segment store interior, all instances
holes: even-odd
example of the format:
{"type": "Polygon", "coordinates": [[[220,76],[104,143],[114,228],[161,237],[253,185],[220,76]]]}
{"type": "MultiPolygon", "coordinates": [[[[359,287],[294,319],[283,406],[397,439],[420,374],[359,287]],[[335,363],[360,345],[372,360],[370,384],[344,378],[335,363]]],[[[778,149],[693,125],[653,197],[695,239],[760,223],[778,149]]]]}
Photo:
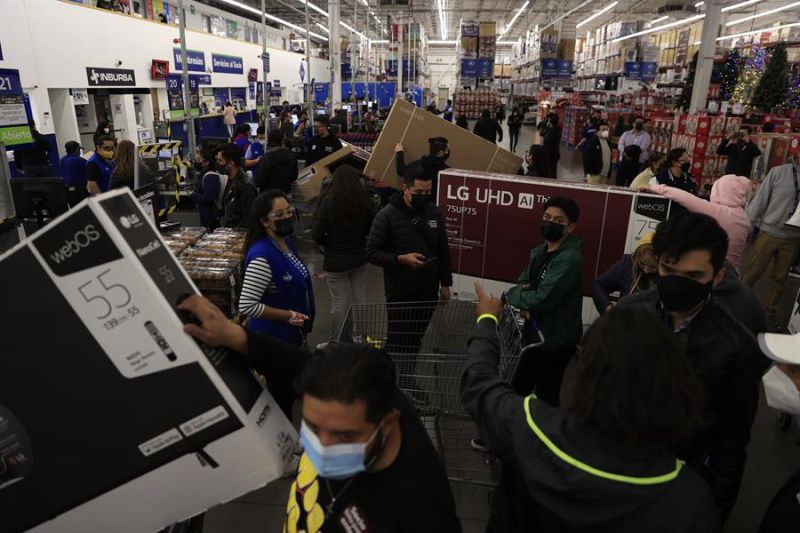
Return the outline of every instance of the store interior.
{"type": "MultiPolygon", "coordinates": [[[[797,180],[800,158],[800,4],[791,0],[438,0],[423,3],[410,0],[3,0],[1,9],[15,22],[0,29],[0,273],[29,248],[46,271],[47,257],[35,247],[90,205],[97,211],[109,190],[92,188],[93,178],[71,181],[70,158],[81,158],[80,168],[102,164],[103,140],[113,143],[115,155],[106,159],[112,190],[123,142],[132,143],[129,188],[137,210],[186,283],[238,324],[249,324],[240,304],[249,256],[245,238],[247,221],[228,224],[229,178],[222,180],[212,225],[206,224],[201,203],[206,172],[219,172],[220,151],[232,142],[241,149],[242,179],[262,195],[266,154],[279,149],[290,154],[293,177],[286,194],[293,211],[292,247],[306,270],[317,308],[313,329],[302,337],[302,348],[324,348],[335,319],[325,249],[311,231],[338,168],[353,167],[378,212],[406,189],[398,160],[432,159],[446,145],[445,169],[432,193],[450,242],[454,300],[475,301],[474,281],[497,294],[511,290],[531,248],[540,242],[536,192],[592,197],[575,235],[586,234],[584,278],[595,280],[622,255],[632,255],[645,232],[668,219],[642,214],[639,205],[657,199],[671,215],[685,211],[681,201],[654,192],[668,166],[656,168],[637,186],[655,155],[675,156],[693,197],[717,204],[713,186],[730,173],[749,181],[745,204],[734,206],[739,215],[783,171],[797,180]],[[486,185],[485,212],[465,192],[471,180],[486,185]],[[335,149],[318,152],[329,135],[340,141],[335,149]],[[468,214],[486,217],[478,229],[469,228],[468,214]],[[747,163],[731,150],[752,150],[747,163]],[[289,131],[271,145],[275,131],[289,131]],[[198,154],[212,166],[197,167],[198,154]],[[468,264],[480,252],[480,268],[468,264]],[[590,163],[595,145],[599,164],[590,163]]],[[[148,465],[131,478],[85,488],[89,495],[46,514],[28,510],[11,531],[107,531],[119,502],[179,482],[193,487],[174,509],[142,495],[153,512],[148,518],[125,509],[119,531],[234,533],[288,531],[286,494],[295,489],[295,468],[256,479],[224,466],[212,492],[194,486],[209,463],[204,449],[163,464],[148,465]]],[[[800,417],[771,408],[759,383],[758,408],[752,424],[742,483],[721,530],[727,533],[757,532],[777,491],[800,469],[800,417]]],[[[451,419],[415,403],[421,420],[443,461],[464,533],[492,532],[501,462],[490,452],[470,448],[478,428],[465,410],[451,419]]],[[[800,336],[800,252],[783,272],[765,272],[748,288],[769,312],[764,332],[800,336]]],[[[387,307],[383,267],[366,264],[366,302],[387,307]]],[[[6,487],[25,480],[4,477],[11,455],[3,450],[5,400],[0,396],[0,509],[6,487]]],[[[225,399],[238,395],[215,371],[216,359],[194,346],[203,368],[225,399]]],[[[585,332],[605,311],[596,307],[585,279],[579,312],[585,332]]],[[[756,262],[759,228],[742,238],[741,266],[756,262]]],[[[269,405],[256,423],[247,409],[229,409],[254,435],[261,431],[269,405]]],[[[144,261],[134,275],[146,278],[154,303],[175,310],[157,289],[144,261]]],[[[98,214],[98,226],[129,229],[133,220],[98,214]]],[[[53,270],[53,286],[64,292],[76,282],[53,270]]],[[[151,252],[149,240],[131,247],[130,262],[151,252]]],[[[785,223],[788,236],[799,226],[800,204],[785,223]]],[[[298,432],[303,414],[298,400],[289,421],[298,432]]],[[[383,340],[355,335],[350,338],[379,347],[383,340]]],[[[259,447],[244,440],[241,461],[259,447]]],[[[783,239],[800,251],[800,235],[783,239]]],[[[260,391],[269,390],[269,376],[260,375],[260,391]]],[[[284,437],[301,453],[296,434],[284,437]]]]}

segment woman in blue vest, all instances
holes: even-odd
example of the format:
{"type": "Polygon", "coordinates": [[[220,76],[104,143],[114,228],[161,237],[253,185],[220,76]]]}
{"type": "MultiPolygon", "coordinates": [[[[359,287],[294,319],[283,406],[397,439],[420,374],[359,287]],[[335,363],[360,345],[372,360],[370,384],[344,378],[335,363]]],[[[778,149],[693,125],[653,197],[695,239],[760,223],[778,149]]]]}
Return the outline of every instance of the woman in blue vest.
{"type": "MultiPolygon", "coordinates": [[[[295,209],[290,205],[284,192],[273,189],[263,193],[254,200],[246,241],[247,251],[243,284],[239,302],[239,311],[248,318],[247,331],[264,331],[275,337],[300,347],[305,345],[306,335],[311,331],[315,314],[314,296],[310,273],[299,257],[296,247],[290,237],[294,228],[295,209]]],[[[291,414],[292,393],[290,383],[269,383],[270,390],[284,412],[291,414]]]]}
{"type": "Polygon", "coordinates": [[[86,165],[85,170],[88,191],[92,194],[97,194],[108,191],[110,186],[111,174],[114,168],[113,158],[115,149],[115,138],[105,135],[99,137],[96,145],[94,154],[90,157],[86,165]]]}

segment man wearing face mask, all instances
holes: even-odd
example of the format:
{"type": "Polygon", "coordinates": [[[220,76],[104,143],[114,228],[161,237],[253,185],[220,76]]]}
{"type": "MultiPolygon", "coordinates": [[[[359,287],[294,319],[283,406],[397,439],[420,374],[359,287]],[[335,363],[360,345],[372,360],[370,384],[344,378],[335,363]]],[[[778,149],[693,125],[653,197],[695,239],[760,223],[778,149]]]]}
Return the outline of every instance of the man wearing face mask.
{"type": "Polygon", "coordinates": [[[611,147],[608,140],[609,136],[609,126],[606,121],[597,122],[597,133],[589,140],[584,152],[584,164],[586,172],[586,179],[589,184],[607,184],[610,182],[611,170],[611,147]]]}
{"type": "Polygon", "coordinates": [[[618,145],[620,154],[625,151],[625,147],[636,144],[641,150],[639,161],[640,165],[644,165],[649,156],[648,150],[651,143],[651,135],[644,130],[644,121],[642,117],[638,117],[634,120],[633,129],[625,132],[621,135],[618,145]]]}
{"type": "Polygon", "coordinates": [[[653,240],[653,249],[658,262],[657,288],[624,298],[618,303],[619,307],[634,306],[659,317],[673,330],[705,389],[705,417],[710,423],[674,451],[707,480],[722,520],[726,518],[736,500],[744,469],[751,428],[758,403],[758,381],[766,365],[755,338],[712,294],[712,288],[720,283],[725,275],[724,263],[728,244],[727,234],[712,217],[698,213],[682,212],[659,224],[653,240]]]}
{"type": "MultiPolygon", "coordinates": [[[[426,177],[431,181],[432,193],[432,201],[436,203],[436,197],[438,190],[438,172],[449,168],[446,162],[450,155],[449,143],[447,139],[442,137],[428,138],[429,148],[429,154],[411,163],[411,165],[415,164],[419,164],[423,167],[426,177]]],[[[399,176],[404,176],[407,169],[404,158],[404,148],[402,144],[398,143],[395,148],[395,152],[396,170],[399,176]]]]}
{"type": "Polygon", "coordinates": [[[581,289],[581,274],[582,262],[581,239],[574,234],[579,216],[579,207],[571,198],[553,197],[546,203],[540,230],[544,240],[531,251],[529,263],[517,280],[516,286],[509,290],[506,296],[510,304],[522,310],[528,322],[527,327],[536,327],[543,333],[545,344],[520,360],[512,385],[522,396],[533,392],[540,398],[555,406],[559,405],[559,393],[564,372],[580,338],[582,328],[581,315],[582,296],[581,289]]]}
{"type": "Polygon", "coordinates": [[[257,141],[249,144],[245,153],[245,168],[250,169],[258,166],[261,161],[265,151],[264,147],[266,143],[265,127],[262,125],[257,128],[257,141]]]}
{"type": "Polygon", "coordinates": [[[724,174],[731,174],[750,178],[754,159],[761,155],[761,151],[752,141],[751,137],[752,129],[748,126],[742,126],[739,131],[722,140],[717,150],[717,154],[728,157],[723,175],[724,174]]]}
{"type": "Polygon", "coordinates": [[[113,137],[105,135],[98,138],[94,153],[89,159],[86,165],[85,170],[87,181],[87,187],[90,194],[97,194],[108,191],[110,186],[111,174],[114,169],[114,165],[113,160],[115,148],[115,141],[113,137]]]}
{"type": "Polygon", "coordinates": [[[205,227],[209,232],[219,227],[219,215],[222,210],[223,198],[228,179],[227,175],[216,172],[214,159],[207,149],[198,148],[195,153],[194,169],[199,178],[197,187],[190,197],[197,205],[201,225],[205,227]]]}
{"type": "Polygon", "coordinates": [[[302,396],[301,443],[304,449],[296,476],[289,490],[285,527],[287,531],[411,533],[423,532],[456,533],[461,531],[451,491],[443,466],[417,413],[407,398],[396,388],[393,364],[385,354],[368,347],[351,343],[332,343],[312,354],[259,331],[248,331],[228,320],[221,311],[203,297],[192,296],[180,304],[180,308],[195,315],[202,322],[186,326],[187,333],[212,346],[223,346],[241,354],[248,364],[271,381],[295,383],[296,392],[302,396]]]}
{"type": "Polygon", "coordinates": [[[242,157],[238,146],[232,143],[226,143],[218,147],[216,151],[216,170],[221,174],[225,174],[228,178],[223,197],[224,227],[247,227],[253,202],[257,195],[256,187],[248,181],[241,166],[242,157]]]}
{"type": "MultiPolygon", "coordinates": [[[[800,333],[789,335],[762,333],[759,337],[759,344],[764,354],[776,363],[762,378],[766,401],[770,407],[788,415],[800,418],[800,333]]],[[[758,533],[795,533],[800,530],[800,471],[793,474],[775,495],[762,520],[758,533]]]]}
{"type": "Polygon", "coordinates": [[[422,305],[418,302],[435,302],[439,299],[449,301],[452,282],[449,247],[442,211],[431,202],[432,184],[421,164],[411,164],[406,169],[402,192],[396,193],[385,207],[375,216],[366,245],[366,255],[369,262],[383,268],[385,293],[388,306],[389,328],[386,349],[393,354],[404,354],[405,359],[400,362],[401,388],[411,391],[416,401],[424,403],[425,395],[411,377],[407,381],[402,377],[413,375],[416,355],[421,345],[426,328],[435,308],[435,303],[422,305]]]}

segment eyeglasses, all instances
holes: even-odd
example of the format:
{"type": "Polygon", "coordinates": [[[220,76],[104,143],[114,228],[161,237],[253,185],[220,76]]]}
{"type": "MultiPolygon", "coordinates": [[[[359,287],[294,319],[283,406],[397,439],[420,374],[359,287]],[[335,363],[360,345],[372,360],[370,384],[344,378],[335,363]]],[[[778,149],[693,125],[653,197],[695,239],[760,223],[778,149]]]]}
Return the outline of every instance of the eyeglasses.
{"type": "Polygon", "coordinates": [[[291,207],[270,212],[266,217],[270,220],[277,220],[289,218],[294,216],[296,212],[296,208],[289,206],[291,207]]]}

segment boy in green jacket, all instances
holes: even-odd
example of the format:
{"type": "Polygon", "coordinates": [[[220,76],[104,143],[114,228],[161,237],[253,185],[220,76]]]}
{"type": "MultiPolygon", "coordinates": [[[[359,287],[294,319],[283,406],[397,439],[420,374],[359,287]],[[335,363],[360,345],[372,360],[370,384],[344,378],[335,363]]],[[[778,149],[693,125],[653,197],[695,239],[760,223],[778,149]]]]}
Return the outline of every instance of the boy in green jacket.
{"type": "Polygon", "coordinates": [[[574,354],[582,333],[581,311],[582,307],[582,295],[581,286],[582,264],[581,240],[574,234],[579,215],[579,207],[571,198],[553,197],[546,203],[542,223],[539,227],[545,240],[531,251],[530,262],[517,280],[517,285],[506,294],[510,304],[522,310],[525,318],[542,332],[545,342],[540,348],[530,353],[520,361],[512,383],[519,394],[526,395],[535,392],[538,397],[554,406],[558,406],[561,382],[567,365],[574,354]]]}

